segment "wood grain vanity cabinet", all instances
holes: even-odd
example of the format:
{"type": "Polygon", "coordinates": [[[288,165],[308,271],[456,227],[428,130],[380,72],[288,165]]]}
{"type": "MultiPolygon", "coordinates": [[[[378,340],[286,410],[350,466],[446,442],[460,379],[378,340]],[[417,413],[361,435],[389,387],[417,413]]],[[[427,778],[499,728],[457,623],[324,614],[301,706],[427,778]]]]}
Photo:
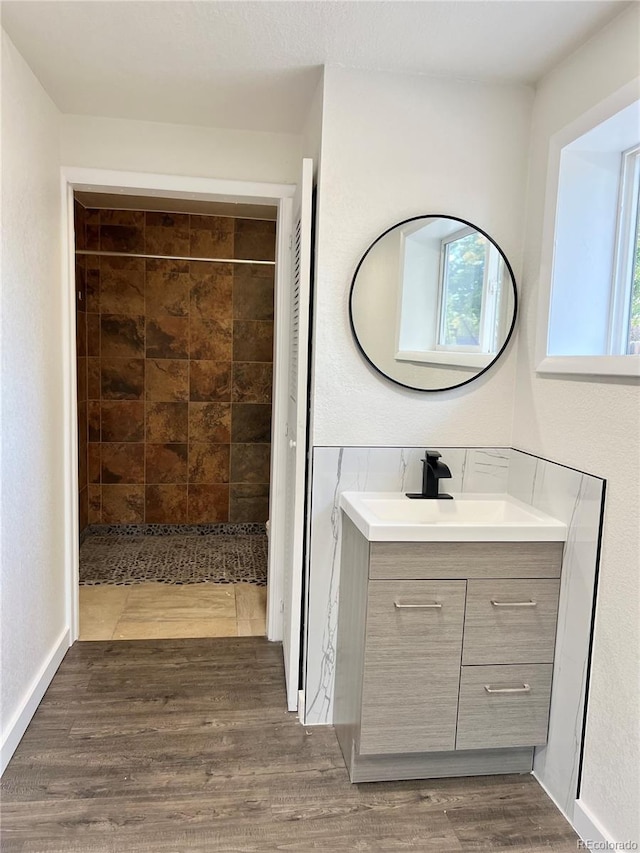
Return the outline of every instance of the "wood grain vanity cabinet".
{"type": "Polygon", "coordinates": [[[530,771],[534,747],[546,742],[563,542],[369,542],[343,512],[340,596],[338,622],[334,724],[352,782],[530,771]]]}

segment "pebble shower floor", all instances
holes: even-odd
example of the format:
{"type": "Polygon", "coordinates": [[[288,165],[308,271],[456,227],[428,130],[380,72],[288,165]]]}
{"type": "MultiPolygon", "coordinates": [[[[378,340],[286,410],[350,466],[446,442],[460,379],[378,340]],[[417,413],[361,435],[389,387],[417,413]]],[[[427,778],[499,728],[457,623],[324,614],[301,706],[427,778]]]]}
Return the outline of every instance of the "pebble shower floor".
{"type": "Polygon", "coordinates": [[[115,528],[104,530],[89,529],[80,548],[79,572],[81,585],[128,585],[153,581],[177,585],[207,582],[232,584],[242,582],[263,586],[267,584],[267,538],[262,525],[250,525],[263,531],[252,530],[235,532],[199,530],[195,531],[151,529],[147,530],[132,528],[124,532],[115,528]]]}

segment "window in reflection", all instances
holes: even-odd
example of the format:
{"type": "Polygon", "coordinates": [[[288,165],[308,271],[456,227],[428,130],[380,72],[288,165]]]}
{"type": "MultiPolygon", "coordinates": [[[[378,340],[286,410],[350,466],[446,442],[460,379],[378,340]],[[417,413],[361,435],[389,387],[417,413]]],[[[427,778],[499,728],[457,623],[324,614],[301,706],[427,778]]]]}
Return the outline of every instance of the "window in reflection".
{"type": "Polygon", "coordinates": [[[496,347],[498,304],[500,289],[500,260],[499,253],[486,237],[473,229],[464,230],[442,240],[440,289],[439,334],[437,348],[477,352],[493,352],[496,347]]]}
{"type": "Polygon", "coordinates": [[[464,367],[484,367],[501,347],[511,318],[507,316],[503,302],[505,267],[498,249],[484,234],[471,227],[460,228],[459,221],[436,218],[427,222],[412,223],[400,233],[400,276],[396,360],[433,363],[464,367]]]}

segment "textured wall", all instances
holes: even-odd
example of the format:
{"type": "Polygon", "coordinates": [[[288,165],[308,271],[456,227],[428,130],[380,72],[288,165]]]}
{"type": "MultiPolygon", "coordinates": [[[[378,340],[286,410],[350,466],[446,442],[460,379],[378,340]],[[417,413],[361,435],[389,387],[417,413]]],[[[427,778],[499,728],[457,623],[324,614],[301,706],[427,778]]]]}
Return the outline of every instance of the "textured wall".
{"type": "Polygon", "coordinates": [[[64,511],[65,455],[69,444],[63,381],[65,329],[61,281],[60,180],[58,152],[59,113],[9,39],[2,35],[2,279],[1,375],[2,415],[1,501],[2,583],[1,616],[2,685],[0,713],[4,735],[10,735],[10,726],[34,688],[39,675],[61,641],[66,624],[65,605],[64,537],[66,520],[64,511]]]}
{"type": "Polygon", "coordinates": [[[61,162],[65,165],[213,178],[284,183],[294,183],[298,181],[301,152],[301,137],[291,134],[248,131],[99,117],[63,115],[61,132],[61,162]]]}
{"type": "MultiPolygon", "coordinates": [[[[79,414],[86,408],[87,437],[88,523],[169,523],[262,522],[268,518],[273,334],[273,266],[134,257],[138,254],[273,260],[275,252],[275,222],[141,211],[87,210],[82,214],[86,231],[76,239],[89,250],[126,253],[120,256],[78,255],[79,282],[84,278],[86,309],[86,345],[79,334],[79,366],[85,361],[85,389],[79,390],[79,414]]],[[[80,460],[81,483],[84,462],[80,460]]]]}
{"type": "Polygon", "coordinates": [[[516,447],[607,478],[606,505],[581,800],[615,841],[640,840],[640,795],[638,773],[640,762],[640,683],[638,603],[640,599],[639,543],[640,421],[640,390],[635,380],[537,375],[534,349],[537,325],[546,321],[538,313],[541,248],[549,141],[550,137],[638,75],[639,7],[635,5],[545,78],[538,87],[533,116],[523,292],[524,299],[520,325],[513,439],[516,447]]]}
{"type": "Polygon", "coordinates": [[[317,445],[408,445],[426,443],[494,445],[510,443],[515,356],[513,345],[489,372],[469,387],[430,395],[393,386],[368,366],[356,347],[348,324],[349,286],[358,261],[373,239],[398,220],[421,214],[449,214],[470,220],[488,232],[504,250],[518,278],[521,264],[524,198],[532,90],[526,87],[437,80],[426,77],[326,68],[325,73],[322,154],[317,231],[317,272],[315,286],[312,413],[312,444],[317,445]]]}

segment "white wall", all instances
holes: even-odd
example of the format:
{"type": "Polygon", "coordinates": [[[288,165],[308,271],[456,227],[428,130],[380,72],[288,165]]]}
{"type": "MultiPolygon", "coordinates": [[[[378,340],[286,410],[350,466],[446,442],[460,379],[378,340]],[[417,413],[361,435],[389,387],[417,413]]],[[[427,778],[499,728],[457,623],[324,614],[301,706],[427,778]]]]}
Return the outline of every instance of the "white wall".
{"type": "Polygon", "coordinates": [[[326,68],[325,77],[324,115],[318,232],[318,270],[315,295],[314,318],[312,444],[329,445],[496,444],[510,444],[515,357],[513,345],[494,368],[468,388],[428,395],[392,386],[369,367],[356,349],[348,324],[348,294],[355,267],[369,244],[391,224],[417,214],[448,214],[468,219],[491,234],[512,261],[517,278],[520,269],[528,138],[532,91],[525,87],[452,82],[423,77],[326,68]]]}
{"type": "MultiPolygon", "coordinates": [[[[317,176],[320,159],[322,142],[323,108],[324,84],[324,69],[316,88],[302,129],[301,152],[303,157],[312,158],[314,162],[314,174],[317,176]]],[[[297,169],[301,168],[298,162],[297,169]]]]}
{"type": "Polygon", "coordinates": [[[69,166],[215,178],[280,183],[294,183],[298,180],[301,154],[301,137],[295,135],[179,125],[97,117],[63,115],[62,120],[61,143],[62,165],[69,166]]]}
{"type": "Polygon", "coordinates": [[[639,570],[640,392],[634,381],[536,376],[534,355],[547,161],[550,136],[638,75],[639,6],[634,6],[542,80],[534,104],[523,288],[524,304],[520,322],[513,442],[513,446],[607,478],[607,497],[581,798],[583,806],[601,823],[613,841],[640,840],[640,800],[638,770],[640,763],[640,697],[639,630],[640,574],[639,570]]]}
{"type": "Polygon", "coordinates": [[[1,509],[2,555],[1,621],[2,681],[0,710],[3,730],[3,764],[20,737],[29,717],[28,700],[33,690],[37,693],[52,673],[47,664],[66,648],[64,545],[65,520],[63,512],[65,438],[63,388],[63,307],[61,295],[61,257],[59,147],[59,113],[8,38],[2,33],[2,355],[1,375],[2,403],[1,509]]]}

